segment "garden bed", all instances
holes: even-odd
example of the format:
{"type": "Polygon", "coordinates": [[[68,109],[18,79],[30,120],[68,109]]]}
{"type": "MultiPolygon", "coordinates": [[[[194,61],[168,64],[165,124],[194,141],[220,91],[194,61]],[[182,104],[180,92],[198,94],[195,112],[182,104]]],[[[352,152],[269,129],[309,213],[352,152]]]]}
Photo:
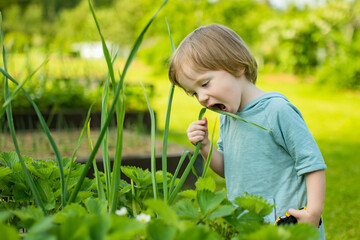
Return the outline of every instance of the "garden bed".
{"type": "MultiPolygon", "coordinates": [[[[53,152],[46,136],[42,131],[20,131],[16,134],[22,154],[38,159],[55,159],[53,152]]],[[[137,131],[124,130],[123,147],[122,156],[146,155],[151,153],[151,141],[150,136],[137,131]]],[[[61,153],[62,157],[71,156],[76,146],[78,137],[79,137],[81,130],[79,129],[71,129],[66,130],[50,131],[61,153]]],[[[2,133],[0,136],[0,147],[1,151],[15,151],[11,137],[9,133],[2,133]]],[[[90,149],[87,135],[86,133],[78,151],[77,152],[76,157],[81,158],[87,158],[90,154],[90,149]]],[[[116,128],[110,128],[109,135],[109,155],[113,157],[115,153],[116,137],[116,128]]],[[[180,153],[184,151],[185,147],[176,143],[168,142],[168,154],[180,153]]],[[[91,129],[91,138],[94,145],[100,133],[100,129],[91,129]]],[[[156,153],[162,153],[162,139],[156,139],[156,153]]],[[[101,158],[101,148],[100,148],[95,158],[101,158]]]]}
{"type": "MultiPolygon", "coordinates": [[[[124,130],[124,137],[122,157],[122,166],[134,166],[151,171],[151,140],[149,135],[139,133],[135,131],[124,130]]],[[[47,138],[44,133],[37,131],[21,131],[17,133],[17,137],[22,154],[37,159],[55,159],[54,155],[47,138]]],[[[52,135],[59,148],[62,157],[70,157],[76,145],[81,130],[75,129],[71,130],[52,131],[52,135]]],[[[168,172],[174,173],[180,159],[181,155],[186,149],[185,147],[169,141],[167,158],[168,172]]],[[[76,156],[78,162],[85,163],[90,155],[90,149],[87,135],[85,135],[76,156]]],[[[15,151],[10,134],[5,133],[0,135],[0,149],[6,151],[15,151]]],[[[109,132],[109,151],[111,166],[114,159],[116,140],[116,128],[111,128],[109,132]]],[[[155,146],[156,154],[156,162],[157,170],[161,170],[161,164],[162,140],[158,139],[155,146]]],[[[193,188],[196,180],[195,175],[191,172],[185,182],[185,186],[193,188]]],[[[103,171],[102,153],[100,148],[96,156],[96,162],[99,170],[103,171]]],[[[194,165],[199,175],[203,168],[203,161],[200,155],[194,165]]],[[[99,129],[93,129],[91,132],[91,138],[94,145],[99,133],[99,129]]],[[[186,158],[184,163],[180,171],[180,176],[190,160],[186,158]]],[[[91,168],[86,176],[93,178],[93,168],[91,168]]],[[[129,180],[126,176],[122,174],[122,179],[129,180]]]]}
{"type": "MultiPolygon", "coordinates": [[[[78,109],[80,110],[63,111],[55,112],[46,111],[41,113],[48,126],[52,130],[63,130],[76,128],[77,130],[82,128],[87,115],[87,110],[78,109]]],[[[132,112],[126,112],[124,120],[124,127],[130,129],[141,128],[141,130],[146,132],[150,132],[151,125],[150,116],[148,111],[136,111],[132,112]]],[[[15,129],[23,131],[24,130],[36,130],[41,129],[40,122],[38,117],[35,111],[27,112],[14,112],[13,117],[14,125],[15,129]]],[[[94,112],[90,114],[91,120],[90,127],[94,129],[100,128],[101,124],[101,112],[94,112]]],[[[5,115],[3,119],[1,119],[0,123],[0,127],[7,125],[7,116],[5,115]]],[[[116,122],[116,118],[114,113],[110,126],[115,126],[116,122]]]]}

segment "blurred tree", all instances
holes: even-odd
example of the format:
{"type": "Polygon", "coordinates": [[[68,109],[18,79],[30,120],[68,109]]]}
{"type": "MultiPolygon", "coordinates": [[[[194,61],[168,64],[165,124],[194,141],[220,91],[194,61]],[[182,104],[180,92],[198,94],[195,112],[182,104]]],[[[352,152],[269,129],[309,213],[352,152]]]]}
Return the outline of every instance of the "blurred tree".
{"type": "MultiPolygon", "coordinates": [[[[70,8],[74,7],[78,4],[80,0],[0,0],[0,11],[5,12],[7,11],[7,9],[15,5],[15,6],[19,6],[22,10],[23,11],[25,11],[28,6],[33,5],[37,5],[41,6],[44,19],[48,21],[54,21],[57,15],[62,9],[66,8],[70,8]]],[[[98,0],[96,1],[102,2],[106,1],[107,2],[110,0],[98,0]]]]}
{"type": "MultiPolygon", "coordinates": [[[[123,48],[127,48],[131,44],[132,44],[143,25],[138,24],[141,22],[145,12],[150,11],[147,6],[142,3],[145,2],[149,5],[149,1],[138,0],[128,1],[123,0],[114,2],[110,7],[102,5],[101,7],[96,8],[96,12],[102,32],[106,40],[116,44],[123,48]]],[[[86,0],[82,0],[78,6],[74,8],[62,11],[57,22],[55,27],[57,30],[54,38],[52,42],[53,47],[67,51],[71,51],[71,45],[75,42],[96,41],[100,41],[93,19],[89,10],[88,1],[86,0]]]]}
{"type": "Polygon", "coordinates": [[[5,23],[3,28],[5,34],[5,38],[4,40],[8,49],[15,52],[24,52],[25,48],[29,48],[33,46],[34,38],[42,34],[42,13],[41,8],[37,5],[29,5],[27,8],[23,9],[17,5],[11,5],[6,12],[4,18],[5,23]]]}
{"type": "Polygon", "coordinates": [[[355,0],[350,2],[336,1],[331,2],[326,7],[318,9],[318,14],[322,16],[325,21],[331,24],[331,30],[326,37],[326,43],[323,66],[318,71],[318,77],[320,83],[333,85],[343,89],[353,89],[360,90],[360,7],[360,0],[355,0]]]}
{"type": "Polygon", "coordinates": [[[166,17],[171,29],[172,36],[176,47],[185,36],[200,26],[212,23],[218,23],[223,24],[235,30],[244,40],[255,53],[258,52],[253,48],[262,40],[258,30],[261,23],[272,16],[273,12],[269,5],[266,1],[258,1],[246,0],[242,1],[224,0],[211,1],[207,0],[193,0],[189,1],[179,0],[173,0],[165,9],[155,21],[149,32],[148,42],[153,41],[151,45],[144,44],[143,51],[138,53],[149,63],[154,64],[159,71],[163,71],[166,67],[171,54],[169,39],[164,18],[166,17]]]}
{"type": "MultiPolygon", "coordinates": [[[[8,8],[14,5],[20,6],[24,9],[32,2],[34,2],[34,0],[0,0],[0,11],[3,12],[8,8]]],[[[38,0],[35,1],[38,2],[38,0]]]]}
{"type": "MultiPolygon", "coordinates": [[[[257,59],[261,68],[273,71],[284,71],[302,75],[319,73],[320,82],[344,83],[346,87],[359,85],[355,76],[359,75],[355,67],[348,67],[346,81],[340,80],[339,74],[346,71],[339,71],[334,75],[334,69],[338,69],[348,65],[356,66],[360,55],[359,45],[360,5],[360,0],[345,1],[337,0],[331,0],[309,7],[299,7],[294,3],[283,9],[274,9],[270,0],[171,0],[156,19],[146,35],[139,56],[157,70],[164,72],[171,54],[169,39],[165,22],[166,17],[171,29],[173,40],[177,46],[183,38],[197,27],[215,22],[228,26],[236,31],[246,42],[257,59]]],[[[99,41],[97,31],[88,7],[87,0],[0,0],[0,8],[3,12],[5,22],[4,27],[6,46],[12,50],[20,52],[32,47],[39,47],[52,51],[69,52],[73,43],[88,41],[99,41]]],[[[103,34],[108,41],[120,46],[120,49],[128,49],[153,13],[158,4],[150,0],[92,0],[96,9],[103,34]]],[[[162,0],[155,0],[160,4],[162,0]]]]}
{"type": "Polygon", "coordinates": [[[100,7],[102,7],[107,6],[107,7],[111,6],[114,2],[114,0],[92,0],[94,5],[100,7]]]}
{"type": "Polygon", "coordinates": [[[43,6],[43,15],[45,20],[49,21],[53,21],[55,20],[57,15],[59,14],[62,9],[71,8],[75,7],[79,2],[81,0],[38,0],[36,1],[40,1],[42,6],[43,6]]]}

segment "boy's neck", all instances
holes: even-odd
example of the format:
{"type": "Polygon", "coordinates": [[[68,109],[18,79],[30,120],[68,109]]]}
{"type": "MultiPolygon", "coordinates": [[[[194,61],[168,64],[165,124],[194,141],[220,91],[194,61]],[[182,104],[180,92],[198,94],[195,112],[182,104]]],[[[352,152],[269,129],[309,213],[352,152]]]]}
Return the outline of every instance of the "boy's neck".
{"type": "Polygon", "coordinates": [[[262,90],[257,87],[252,83],[246,79],[243,79],[243,85],[241,97],[241,102],[239,110],[240,111],[249,103],[259,97],[265,94],[266,92],[262,90]]]}

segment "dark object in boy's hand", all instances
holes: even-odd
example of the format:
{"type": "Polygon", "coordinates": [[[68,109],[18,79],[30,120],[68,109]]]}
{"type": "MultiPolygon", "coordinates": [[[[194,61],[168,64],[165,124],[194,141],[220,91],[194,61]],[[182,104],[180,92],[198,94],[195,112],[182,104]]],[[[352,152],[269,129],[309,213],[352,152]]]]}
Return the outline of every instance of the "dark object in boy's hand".
{"type": "MultiPolygon", "coordinates": [[[[297,223],[297,219],[293,216],[286,212],[286,214],[280,216],[276,219],[275,224],[277,226],[286,225],[295,224],[297,223]]],[[[322,222],[321,218],[320,217],[319,226],[320,226],[322,222]]],[[[297,210],[301,210],[306,209],[306,205],[305,207],[299,209],[297,210]]]]}

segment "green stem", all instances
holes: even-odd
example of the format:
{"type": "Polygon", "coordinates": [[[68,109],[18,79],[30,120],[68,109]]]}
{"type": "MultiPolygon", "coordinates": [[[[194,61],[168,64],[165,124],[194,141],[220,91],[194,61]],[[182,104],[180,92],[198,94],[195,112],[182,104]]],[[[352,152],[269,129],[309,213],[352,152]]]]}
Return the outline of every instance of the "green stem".
{"type": "Polygon", "coordinates": [[[214,125],[211,138],[210,147],[207,157],[205,166],[203,170],[202,177],[204,178],[206,175],[210,165],[212,156],[214,141],[214,134],[216,127],[217,119],[214,124],[214,125]]]}
{"type": "MultiPolygon", "coordinates": [[[[106,199],[103,187],[103,185],[100,178],[99,172],[98,170],[96,161],[94,161],[93,164],[94,172],[96,180],[97,187],[98,193],[98,198],[101,199],[106,199]]],[[[90,121],[89,121],[87,126],[88,140],[91,152],[93,149],[93,147],[91,137],[90,125],[90,121]]]]}
{"type": "MultiPolygon", "coordinates": [[[[190,172],[195,161],[197,157],[201,146],[201,142],[198,142],[196,146],[196,148],[192,157],[189,162],[180,179],[174,190],[171,194],[168,201],[168,204],[171,204],[177,195],[184,183],[187,177],[190,172]]],[[[198,120],[199,119],[200,121],[204,115],[206,111],[206,108],[202,108],[200,111],[198,120]]]]}
{"type": "MultiPolygon", "coordinates": [[[[9,102],[6,108],[6,112],[8,120],[8,124],[15,148],[17,154],[24,173],[27,182],[33,194],[36,203],[42,210],[45,216],[46,215],[47,215],[45,207],[38,190],[32,178],[30,173],[27,168],[22,158],[16,137],[15,131],[12,114],[11,102],[9,102]]],[[[4,67],[5,71],[7,71],[7,67],[6,54],[4,44],[4,42],[2,24],[2,15],[0,11],[0,30],[1,46],[2,50],[4,67]]],[[[4,91],[5,101],[7,101],[10,97],[10,95],[8,83],[8,79],[9,78],[5,77],[5,86],[4,91]]]]}
{"type": "Polygon", "coordinates": [[[172,180],[170,184],[169,192],[171,193],[173,190],[174,185],[178,174],[184,161],[187,156],[189,156],[189,159],[191,159],[191,155],[189,151],[185,151],[182,155],[180,159],[176,169],[172,178],[172,180]]]}
{"type": "MultiPolygon", "coordinates": [[[[69,202],[73,202],[74,201],[89,170],[97,152],[99,148],[105,133],[105,127],[100,133],[97,141],[92,152],[91,153],[79,178],[79,180],[75,188],[70,197],[69,202]]],[[[122,82],[125,76],[130,65],[134,59],[143,39],[143,37],[146,32],[157,15],[162,8],[167,2],[169,0],[164,0],[162,4],[156,12],[152,17],[138,37],[134,44],[132,48],[129,56],[126,61],[121,77],[120,82],[122,82]]],[[[115,106],[118,101],[118,98],[123,85],[117,84],[116,91],[114,95],[114,99],[109,109],[108,114],[104,126],[108,126],[110,122],[115,109],[115,106]]],[[[91,7],[92,7],[90,1],[89,1],[91,7]]]]}
{"type": "MultiPolygon", "coordinates": [[[[54,152],[59,169],[60,177],[61,198],[61,202],[62,208],[65,207],[66,202],[65,199],[65,185],[64,174],[62,158],[61,159],[60,153],[56,144],[44,119],[40,111],[35,103],[26,91],[22,88],[21,90],[32,105],[37,115],[41,125],[44,130],[45,133],[54,152]]],[[[17,85],[19,85],[19,83],[4,70],[0,68],[0,72],[7,78],[17,85]]]]}
{"type": "MultiPolygon", "coordinates": [[[[165,123],[163,140],[162,159],[162,163],[163,183],[163,189],[164,201],[167,202],[168,196],[167,174],[167,147],[168,137],[171,112],[171,109],[174,92],[175,86],[176,85],[172,84],[171,85],[169,92],[168,103],[167,107],[165,123]]],[[[169,35],[172,52],[172,54],[175,50],[175,46],[171,36],[170,28],[166,19],[165,17],[165,19],[169,35]]]]}
{"type": "Polygon", "coordinates": [[[132,204],[133,216],[135,217],[137,214],[136,208],[135,195],[134,183],[132,179],[129,180],[131,180],[132,196],[132,204]]]}
{"type": "Polygon", "coordinates": [[[145,88],[141,82],[140,81],[141,87],[142,85],[143,92],[145,96],[150,114],[151,122],[151,169],[152,183],[153,187],[154,199],[157,199],[158,192],[156,180],[156,167],[155,148],[155,123],[155,117],[153,109],[151,107],[148,96],[147,96],[145,88]]]}
{"type": "Polygon", "coordinates": [[[244,122],[252,125],[258,128],[269,131],[273,131],[270,129],[268,129],[254,123],[246,120],[235,114],[223,111],[216,109],[211,108],[207,108],[208,110],[221,114],[240,120],[244,122]]]}
{"type": "MultiPolygon", "coordinates": [[[[88,111],[86,119],[79,137],[77,143],[77,144],[74,150],[71,158],[69,171],[67,179],[65,183],[65,193],[67,195],[68,185],[69,183],[72,170],[73,163],[74,163],[76,159],[75,157],[76,153],[80,147],[82,140],[86,130],[86,128],[89,124],[90,115],[92,107],[92,105],[91,105],[88,111]]],[[[65,200],[66,199],[66,195],[65,196],[65,200]]]]}
{"type": "Polygon", "coordinates": [[[110,163],[108,147],[108,140],[109,142],[108,135],[108,126],[104,124],[107,116],[107,112],[109,95],[108,91],[109,85],[109,76],[108,76],[105,82],[102,97],[102,101],[101,122],[101,129],[104,129],[105,133],[104,137],[101,144],[102,155],[103,159],[103,163],[105,179],[106,191],[107,199],[110,200],[109,198],[110,190],[110,184],[111,174],[110,163]]]}
{"type": "Polygon", "coordinates": [[[47,60],[45,60],[45,61],[25,78],[15,89],[6,101],[5,101],[0,110],[0,119],[6,110],[6,106],[15,98],[17,94],[22,88],[25,83],[34,76],[37,71],[46,63],[49,61],[47,60]]]}
{"type": "Polygon", "coordinates": [[[165,123],[163,140],[162,159],[163,182],[163,187],[164,201],[167,202],[168,195],[167,176],[167,146],[169,129],[170,117],[172,101],[175,87],[172,83],[170,89],[169,93],[167,109],[165,123]]]}
{"type": "MultiPolygon", "coordinates": [[[[114,213],[116,211],[117,207],[118,198],[119,192],[119,188],[121,173],[121,158],[122,154],[123,136],[123,127],[125,115],[125,114],[124,91],[121,91],[120,97],[119,102],[120,100],[120,104],[117,104],[116,114],[117,116],[117,138],[116,149],[113,167],[113,177],[111,183],[111,207],[110,212],[114,213]],[[120,106],[121,103],[121,108],[120,106]]],[[[123,84],[121,81],[119,84],[123,84]]]]}

